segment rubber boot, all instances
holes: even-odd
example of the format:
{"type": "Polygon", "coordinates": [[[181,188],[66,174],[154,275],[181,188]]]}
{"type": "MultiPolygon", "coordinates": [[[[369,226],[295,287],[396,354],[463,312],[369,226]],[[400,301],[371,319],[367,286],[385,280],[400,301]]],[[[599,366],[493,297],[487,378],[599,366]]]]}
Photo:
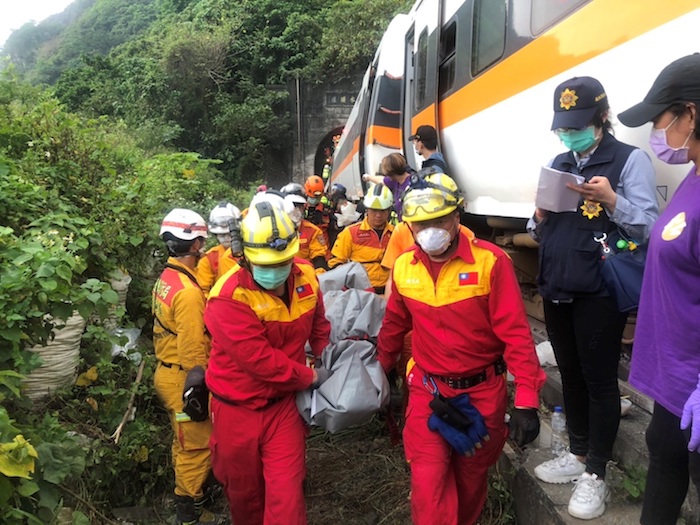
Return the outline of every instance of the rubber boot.
{"type": "Polygon", "coordinates": [[[224,513],[215,513],[206,508],[205,505],[208,504],[208,499],[203,498],[194,502],[196,512],[198,517],[198,524],[203,525],[224,525],[230,523],[228,512],[224,513]]]}
{"type": "Polygon", "coordinates": [[[223,495],[223,486],[216,479],[214,475],[210,472],[202,487],[203,494],[201,502],[205,506],[209,507],[215,505],[216,501],[220,499],[223,495]]]}
{"type": "Polygon", "coordinates": [[[198,525],[199,521],[194,499],[187,496],[175,496],[176,514],[175,525],[198,525]]]}

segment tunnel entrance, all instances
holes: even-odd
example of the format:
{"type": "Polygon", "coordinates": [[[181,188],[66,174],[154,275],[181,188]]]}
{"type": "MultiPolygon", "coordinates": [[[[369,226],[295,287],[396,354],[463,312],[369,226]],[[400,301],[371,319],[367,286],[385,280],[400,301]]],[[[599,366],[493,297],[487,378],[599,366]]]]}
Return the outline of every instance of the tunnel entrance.
{"type": "Polygon", "coordinates": [[[332,172],[333,154],[337,145],[343,130],[343,127],[337,127],[326,134],[321,140],[317,148],[314,160],[314,174],[321,176],[323,176],[323,170],[325,165],[328,165],[332,172]]]}

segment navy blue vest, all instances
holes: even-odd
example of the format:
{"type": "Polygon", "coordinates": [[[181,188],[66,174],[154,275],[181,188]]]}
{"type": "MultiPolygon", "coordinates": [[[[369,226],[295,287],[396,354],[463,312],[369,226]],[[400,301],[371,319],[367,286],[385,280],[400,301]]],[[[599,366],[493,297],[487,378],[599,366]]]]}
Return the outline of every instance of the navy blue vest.
{"type": "MultiPolygon", "coordinates": [[[[539,274],[537,280],[539,292],[546,300],[556,300],[608,295],[600,273],[601,255],[601,245],[593,239],[603,233],[616,232],[616,225],[611,222],[603,209],[597,217],[590,219],[584,216],[580,208],[576,212],[550,213],[538,229],[539,245],[539,274]]],[[[631,152],[637,148],[620,142],[607,131],[604,135],[598,147],[583,167],[579,170],[572,152],[560,154],[553,161],[552,168],[584,176],[587,181],[596,176],[603,176],[609,179],[612,188],[616,191],[621,172],[631,152]]],[[[579,204],[583,204],[583,198],[579,204]]]]}

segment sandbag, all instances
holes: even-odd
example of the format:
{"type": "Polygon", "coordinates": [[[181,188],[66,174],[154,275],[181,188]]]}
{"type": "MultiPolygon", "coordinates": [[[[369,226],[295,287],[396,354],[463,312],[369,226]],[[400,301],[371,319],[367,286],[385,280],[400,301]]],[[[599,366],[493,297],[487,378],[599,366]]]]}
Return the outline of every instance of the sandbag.
{"type": "MultiPolygon", "coordinates": [[[[114,305],[110,305],[108,316],[101,323],[108,331],[112,332],[118,329],[118,321],[116,311],[118,307],[126,308],[126,302],[129,286],[132,281],[132,277],[118,268],[112,273],[109,281],[112,288],[118,295],[118,302],[114,305]]],[[[99,315],[93,315],[92,322],[96,324],[100,324],[99,315]]]]}
{"type": "Polygon", "coordinates": [[[42,361],[42,365],[30,373],[22,382],[22,395],[36,401],[40,400],[60,388],[71,385],[75,382],[80,354],[80,342],[87,322],[76,312],[64,322],[58,319],[54,321],[56,325],[53,331],[55,337],[45,346],[39,345],[28,349],[40,355],[42,361]]]}

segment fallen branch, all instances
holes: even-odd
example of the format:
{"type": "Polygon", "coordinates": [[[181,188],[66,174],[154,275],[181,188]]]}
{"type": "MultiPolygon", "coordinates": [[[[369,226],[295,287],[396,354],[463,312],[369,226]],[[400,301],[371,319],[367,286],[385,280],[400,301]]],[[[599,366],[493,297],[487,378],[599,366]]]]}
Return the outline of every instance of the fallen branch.
{"type": "Polygon", "coordinates": [[[145,360],[142,360],[139,367],[134,385],[133,384],[128,406],[116,430],[110,437],[110,439],[114,439],[115,445],[119,441],[121,433],[131,414],[135,400],[138,387],[141,381],[145,364],[145,360]]]}

